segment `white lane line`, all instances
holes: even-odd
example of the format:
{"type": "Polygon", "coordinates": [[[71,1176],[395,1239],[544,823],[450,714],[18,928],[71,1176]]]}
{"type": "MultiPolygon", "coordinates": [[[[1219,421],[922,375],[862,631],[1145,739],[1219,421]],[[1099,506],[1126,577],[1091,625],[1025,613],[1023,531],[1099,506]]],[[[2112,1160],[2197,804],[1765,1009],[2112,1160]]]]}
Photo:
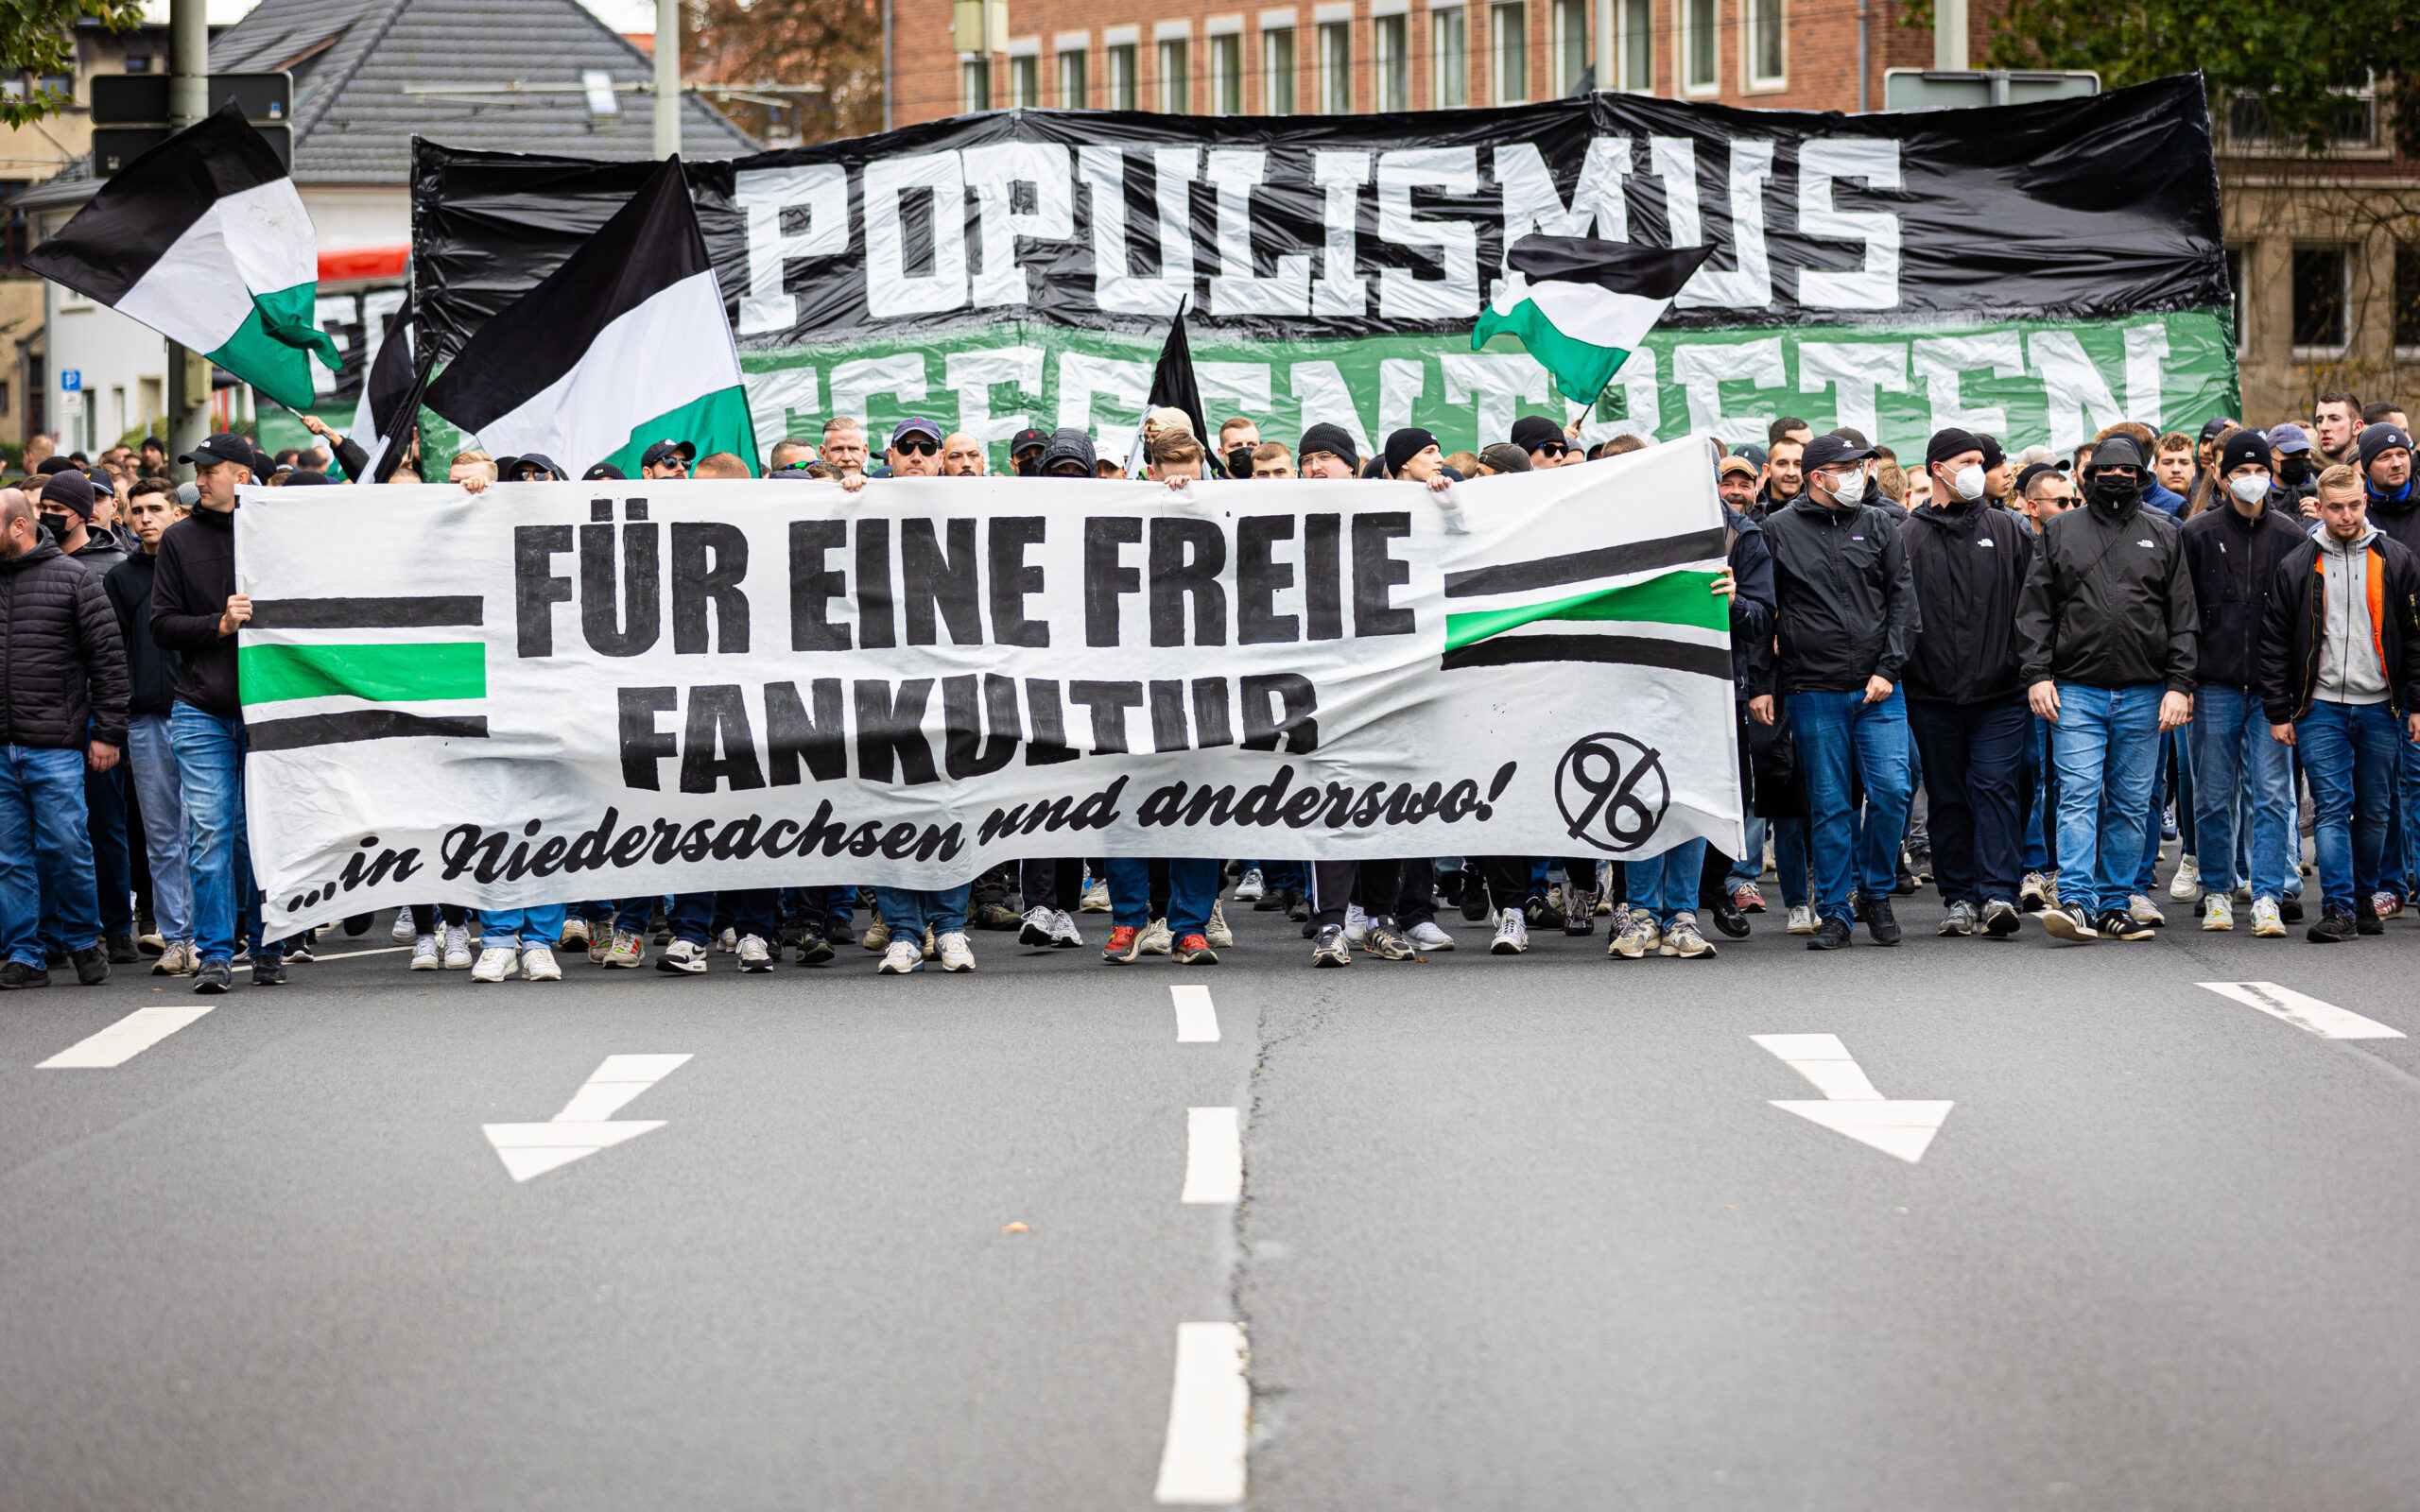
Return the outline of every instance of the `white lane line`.
{"type": "Polygon", "coordinates": [[[1246,1492],[1250,1401],[1245,1334],[1240,1325],[1228,1322],[1191,1322],[1179,1326],[1175,1374],[1168,1425],[1154,1497],[1159,1504],[1228,1505],[1242,1503],[1246,1492]]]}
{"type": "Polygon", "coordinates": [[[2269,982],[2204,982],[2198,986],[2256,1008],[2325,1040],[2373,1040],[2407,1038],[2402,1032],[2354,1012],[2269,982]]]}
{"type": "Polygon", "coordinates": [[[1836,1035],[1826,1034],[1751,1035],[1752,1040],[1790,1065],[1824,1094],[1824,1100],[1772,1100],[1771,1105],[1911,1163],[1920,1161],[1954,1104],[1947,1100],[1886,1099],[1876,1090],[1836,1035]]]}
{"type": "Polygon", "coordinates": [[[1170,991],[1177,1022],[1177,1042],[1182,1043],[1218,1042],[1220,1039],[1219,1027],[1209,988],[1198,985],[1171,985],[1170,991]]]}
{"type": "Polygon", "coordinates": [[[1181,1197],[1183,1204],[1233,1204],[1240,1200],[1242,1182],[1242,1160],[1239,1130],[1239,1109],[1232,1107],[1189,1108],[1186,1175],[1181,1197]]]}
{"type": "Polygon", "coordinates": [[[37,1069],[105,1069],[117,1067],[212,1011],[216,1003],[193,1005],[159,1005],[143,1007],[39,1064],[37,1069]]]}
{"type": "Polygon", "coordinates": [[[347,952],[330,954],[314,954],[312,964],[359,957],[408,952],[415,947],[409,946],[392,946],[388,947],[347,952]]]}
{"type": "Polygon", "coordinates": [[[485,1124],[482,1130],[517,1184],[664,1125],[666,1121],[612,1121],[610,1116],[693,1057],[689,1054],[649,1055],[624,1054],[609,1056],[551,1122],[540,1124],[485,1124]]]}

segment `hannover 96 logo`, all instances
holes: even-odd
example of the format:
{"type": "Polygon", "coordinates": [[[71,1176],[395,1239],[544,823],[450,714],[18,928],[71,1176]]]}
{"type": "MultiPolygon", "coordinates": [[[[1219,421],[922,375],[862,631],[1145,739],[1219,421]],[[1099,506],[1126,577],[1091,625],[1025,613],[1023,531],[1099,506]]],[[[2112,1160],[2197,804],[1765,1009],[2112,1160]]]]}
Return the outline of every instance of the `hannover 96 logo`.
{"type": "Polygon", "coordinates": [[[1637,850],[1656,833],[1669,803],[1669,789],[1659,752],[1633,737],[1616,732],[1597,732],[1576,741],[1563,756],[1555,773],[1556,799],[1570,834],[1601,850],[1619,854],[1637,850]]]}

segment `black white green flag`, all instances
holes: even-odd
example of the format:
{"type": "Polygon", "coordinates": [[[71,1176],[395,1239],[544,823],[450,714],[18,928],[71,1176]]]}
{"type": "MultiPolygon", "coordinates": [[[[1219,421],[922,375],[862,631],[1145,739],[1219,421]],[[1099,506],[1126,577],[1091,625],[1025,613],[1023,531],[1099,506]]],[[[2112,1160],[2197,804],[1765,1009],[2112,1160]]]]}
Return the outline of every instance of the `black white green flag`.
{"type": "Polygon", "coordinates": [[[719,290],[678,158],[667,161],[603,227],[539,284],[486,323],[427,388],[424,404],[499,455],[544,454],[577,472],[605,461],[634,476],[645,447],[660,438],[691,442],[700,455],[735,452],[755,472],[760,462],[735,345],[719,290]]]}
{"type": "Polygon", "coordinates": [[[1481,312],[1471,337],[1474,351],[1498,332],[1512,334],[1550,371],[1566,399],[1591,402],[1641,344],[1689,279],[1713,252],[1711,248],[1659,249],[1583,237],[1530,234],[1512,244],[1506,262],[1520,277],[1504,280],[1492,306],[1481,312]]]}
{"type": "Polygon", "coordinates": [[[86,206],[26,258],[28,267],[199,352],[278,403],[299,410],[314,400],[308,353],[316,352],[331,370],[339,365],[334,340],[313,325],[318,268],[315,230],[290,178],[270,146],[232,104],[144,154],[106,183],[86,206]]]}

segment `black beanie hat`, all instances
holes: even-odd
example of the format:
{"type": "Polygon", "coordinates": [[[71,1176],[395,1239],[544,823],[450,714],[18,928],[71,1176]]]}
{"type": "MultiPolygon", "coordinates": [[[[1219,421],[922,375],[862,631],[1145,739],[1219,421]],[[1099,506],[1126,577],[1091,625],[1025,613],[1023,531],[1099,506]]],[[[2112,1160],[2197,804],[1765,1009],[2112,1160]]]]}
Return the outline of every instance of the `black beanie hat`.
{"type": "Polygon", "coordinates": [[[1437,438],[1427,430],[1416,426],[1395,430],[1387,439],[1384,452],[1387,476],[1398,474],[1409,459],[1425,449],[1438,445],[1437,438]]]}
{"type": "Polygon", "coordinates": [[[1351,437],[1338,424],[1322,422],[1308,426],[1303,433],[1297,452],[1298,459],[1316,452],[1324,452],[1340,457],[1357,470],[1361,458],[1351,437]]]}
{"type": "Polygon", "coordinates": [[[2401,448],[2410,451],[2412,444],[2409,436],[2400,428],[2389,423],[2381,422],[2365,427],[2358,439],[2358,455],[2360,467],[2366,472],[2377,456],[2388,450],[2401,448]]]}
{"type": "MultiPolygon", "coordinates": [[[[1937,431],[1927,443],[1925,458],[1926,466],[1946,461],[1969,452],[1985,452],[1983,440],[1968,431],[1953,427],[1937,431]]],[[[1984,465],[1987,471],[1991,463],[1987,455],[1984,465]]]]}
{"type": "Polygon", "coordinates": [[[70,509],[88,522],[92,517],[95,506],[95,492],[90,481],[81,472],[63,470],[50,475],[41,490],[41,502],[59,506],[70,509]]]}
{"type": "Polygon", "coordinates": [[[1977,433],[1976,439],[1983,454],[1982,465],[1986,472],[1998,468],[2006,459],[2005,454],[1996,438],[1986,433],[1977,433]]]}
{"type": "Polygon", "coordinates": [[[2221,450],[2219,473],[2221,478],[2231,475],[2236,468],[2246,463],[2257,463],[2265,469],[2273,466],[2271,449],[2266,436],[2258,430],[2245,429],[2237,432],[2228,438],[2221,450]]]}
{"type": "Polygon", "coordinates": [[[1568,439],[1563,428],[1550,419],[1543,416],[1526,416],[1515,420],[1511,428],[1510,439],[1526,452],[1533,452],[1549,445],[1568,447],[1568,439]]]}

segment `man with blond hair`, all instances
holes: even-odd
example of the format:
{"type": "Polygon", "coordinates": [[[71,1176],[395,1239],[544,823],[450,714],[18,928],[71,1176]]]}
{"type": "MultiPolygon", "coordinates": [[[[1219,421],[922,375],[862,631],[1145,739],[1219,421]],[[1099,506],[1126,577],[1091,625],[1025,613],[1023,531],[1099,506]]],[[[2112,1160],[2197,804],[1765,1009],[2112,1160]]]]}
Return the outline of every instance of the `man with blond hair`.
{"type": "Polygon", "coordinates": [[[727,452],[718,452],[705,456],[698,462],[692,475],[699,479],[747,479],[752,476],[744,460],[735,454],[727,452]]]}
{"type": "Polygon", "coordinates": [[[861,422],[853,416],[834,416],[827,421],[823,429],[821,459],[833,466],[842,476],[864,473],[867,458],[867,437],[861,422]]]}

